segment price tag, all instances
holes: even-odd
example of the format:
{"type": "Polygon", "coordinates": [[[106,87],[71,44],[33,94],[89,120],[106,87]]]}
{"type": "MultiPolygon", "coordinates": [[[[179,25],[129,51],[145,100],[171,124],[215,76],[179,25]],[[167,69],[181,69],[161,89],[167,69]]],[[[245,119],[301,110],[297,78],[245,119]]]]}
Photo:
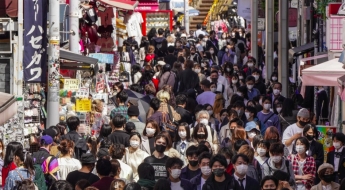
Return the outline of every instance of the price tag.
{"type": "Polygon", "coordinates": [[[91,110],[91,105],[92,103],[90,99],[77,99],[76,102],[76,112],[90,112],[91,110]]]}
{"type": "Polygon", "coordinates": [[[78,90],[79,88],[79,80],[77,79],[65,79],[63,80],[64,84],[64,89],[67,90],[78,90]]]}
{"type": "Polygon", "coordinates": [[[88,98],[89,96],[89,89],[87,88],[80,88],[76,93],[76,97],[81,98],[88,98]]]}

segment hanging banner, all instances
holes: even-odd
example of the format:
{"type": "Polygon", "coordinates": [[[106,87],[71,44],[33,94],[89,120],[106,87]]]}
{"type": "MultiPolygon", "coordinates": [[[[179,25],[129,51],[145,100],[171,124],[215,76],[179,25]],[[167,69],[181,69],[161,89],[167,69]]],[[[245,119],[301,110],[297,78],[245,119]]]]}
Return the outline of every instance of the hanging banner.
{"type": "MultiPolygon", "coordinates": [[[[338,128],[333,126],[328,126],[318,125],[316,126],[318,131],[319,137],[317,140],[323,145],[324,153],[324,159],[327,160],[327,153],[334,150],[334,148],[332,142],[332,138],[333,134],[335,134],[338,130],[338,128]]],[[[314,154],[313,157],[315,158],[314,154]]]]}
{"type": "Polygon", "coordinates": [[[24,0],[24,50],[23,61],[24,81],[29,82],[46,82],[47,68],[47,36],[47,29],[47,13],[48,11],[47,6],[47,0],[24,0]]]}
{"type": "Polygon", "coordinates": [[[251,0],[240,0],[239,2],[238,0],[237,11],[238,16],[242,17],[247,21],[251,21],[251,0]]]}

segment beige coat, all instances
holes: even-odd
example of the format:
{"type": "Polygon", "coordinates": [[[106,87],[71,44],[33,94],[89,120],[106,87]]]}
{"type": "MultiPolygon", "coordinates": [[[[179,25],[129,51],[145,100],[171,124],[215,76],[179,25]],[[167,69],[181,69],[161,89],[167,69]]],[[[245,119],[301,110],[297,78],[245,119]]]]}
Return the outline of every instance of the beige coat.
{"type": "MultiPolygon", "coordinates": [[[[321,182],[316,185],[311,187],[311,190],[323,190],[321,182]]],[[[331,183],[332,190],[339,190],[340,186],[338,183],[332,182],[331,183]]]]}
{"type": "MultiPolygon", "coordinates": [[[[214,154],[217,154],[219,150],[220,146],[219,140],[217,136],[217,132],[214,130],[213,138],[212,136],[211,127],[207,125],[206,127],[207,129],[208,136],[206,140],[211,143],[211,146],[214,154]]],[[[191,128],[190,131],[191,134],[193,134],[193,129],[195,128],[191,128]]]]}
{"type": "Polygon", "coordinates": [[[135,182],[139,180],[138,172],[137,170],[138,166],[142,163],[145,158],[149,156],[149,154],[148,153],[144,151],[139,148],[136,151],[132,152],[131,153],[127,147],[126,150],[125,154],[123,158],[123,162],[130,166],[132,168],[133,174],[133,179],[135,182]]]}

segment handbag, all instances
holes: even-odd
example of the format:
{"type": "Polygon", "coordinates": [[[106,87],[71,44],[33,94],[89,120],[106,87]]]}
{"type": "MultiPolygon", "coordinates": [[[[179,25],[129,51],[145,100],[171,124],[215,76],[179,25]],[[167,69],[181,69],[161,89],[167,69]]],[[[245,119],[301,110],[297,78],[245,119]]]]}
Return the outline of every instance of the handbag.
{"type": "Polygon", "coordinates": [[[175,127],[177,126],[172,123],[174,122],[171,122],[171,120],[167,118],[167,114],[163,112],[162,115],[162,129],[165,131],[175,132],[177,127],[175,127]]]}

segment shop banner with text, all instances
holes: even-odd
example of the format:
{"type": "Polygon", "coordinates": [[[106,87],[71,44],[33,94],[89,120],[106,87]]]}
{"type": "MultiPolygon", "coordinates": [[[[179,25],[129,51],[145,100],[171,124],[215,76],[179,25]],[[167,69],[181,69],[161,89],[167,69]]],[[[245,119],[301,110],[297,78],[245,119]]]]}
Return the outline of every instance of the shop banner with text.
{"type": "MultiPolygon", "coordinates": [[[[317,139],[323,146],[324,152],[324,156],[325,162],[327,159],[327,153],[334,150],[333,144],[332,142],[332,138],[333,134],[335,134],[338,130],[338,128],[333,126],[329,126],[317,125],[318,135],[318,139],[317,139]]],[[[317,155],[313,155],[314,158],[317,155]]]]}
{"type": "Polygon", "coordinates": [[[46,82],[47,68],[47,29],[47,14],[48,10],[47,5],[47,0],[24,0],[24,47],[23,64],[24,78],[25,82],[46,82]]]}

